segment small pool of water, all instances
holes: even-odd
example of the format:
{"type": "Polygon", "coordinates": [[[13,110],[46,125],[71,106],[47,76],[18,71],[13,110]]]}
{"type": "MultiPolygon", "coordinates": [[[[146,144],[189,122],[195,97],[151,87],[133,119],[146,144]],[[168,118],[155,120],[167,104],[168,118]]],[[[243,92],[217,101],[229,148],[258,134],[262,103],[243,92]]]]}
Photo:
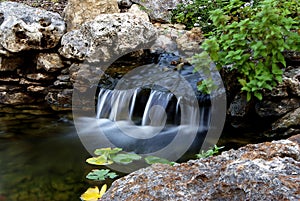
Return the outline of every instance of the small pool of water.
{"type": "Polygon", "coordinates": [[[54,114],[50,112],[40,110],[16,109],[2,107],[0,110],[0,201],[67,201],[79,200],[80,196],[86,189],[90,185],[85,178],[91,167],[85,164],[85,160],[89,155],[81,143],[77,135],[74,125],[69,119],[67,113],[63,114],[54,114]]]}
{"type": "MultiPolygon", "coordinates": [[[[71,113],[55,113],[52,111],[33,107],[16,109],[0,106],[0,201],[73,201],[80,200],[79,197],[88,187],[97,185],[101,187],[102,183],[88,181],[85,177],[90,170],[96,168],[85,163],[86,158],[91,157],[82,144],[77,134],[71,117],[71,113]]],[[[252,135],[243,135],[239,133],[230,133],[221,135],[218,145],[225,146],[225,150],[232,148],[236,148],[249,143],[256,143],[260,141],[252,135]]]]}

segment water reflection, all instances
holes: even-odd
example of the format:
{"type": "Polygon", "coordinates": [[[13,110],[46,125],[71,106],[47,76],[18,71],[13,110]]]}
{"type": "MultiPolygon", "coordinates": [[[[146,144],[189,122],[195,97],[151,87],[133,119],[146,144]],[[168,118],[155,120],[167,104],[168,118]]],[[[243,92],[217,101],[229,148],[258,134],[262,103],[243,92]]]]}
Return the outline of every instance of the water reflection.
{"type": "Polygon", "coordinates": [[[0,118],[0,200],[3,201],[48,201],[79,200],[80,194],[85,191],[89,185],[84,177],[90,167],[85,164],[85,160],[89,155],[82,145],[77,135],[73,124],[65,116],[46,113],[37,115],[28,113],[23,110],[11,110],[3,112],[3,107],[0,118]]]}

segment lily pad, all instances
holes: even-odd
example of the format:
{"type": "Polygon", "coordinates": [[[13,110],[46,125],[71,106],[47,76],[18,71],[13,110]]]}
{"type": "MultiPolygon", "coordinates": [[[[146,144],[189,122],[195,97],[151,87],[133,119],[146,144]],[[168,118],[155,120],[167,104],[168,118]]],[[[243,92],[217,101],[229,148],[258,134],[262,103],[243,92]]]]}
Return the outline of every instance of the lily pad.
{"type": "Polygon", "coordinates": [[[147,163],[150,165],[157,163],[166,164],[172,165],[175,163],[173,162],[172,162],[166,159],[155,156],[149,156],[145,157],[146,164],[147,163]]]}
{"type": "Polygon", "coordinates": [[[101,156],[89,158],[85,161],[88,163],[94,165],[109,165],[113,163],[113,161],[109,160],[106,156],[102,155],[101,156]]]}
{"type": "Polygon", "coordinates": [[[113,149],[109,147],[110,148],[103,148],[97,149],[93,152],[97,155],[112,155],[117,153],[123,150],[121,149],[123,148],[113,148],[113,149]]]}
{"type": "Polygon", "coordinates": [[[133,160],[140,160],[142,157],[136,154],[118,154],[114,156],[112,156],[112,160],[118,163],[125,164],[127,164],[133,162],[133,160]]]}
{"type": "Polygon", "coordinates": [[[98,170],[100,169],[95,169],[91,171],[86,177],[86,178],[91,180],[102,181],[106,179],[107,178],[113,179],[118,176],[115,172],[110,172],[110,170],[108,169],[104,169],[98,170]]]}

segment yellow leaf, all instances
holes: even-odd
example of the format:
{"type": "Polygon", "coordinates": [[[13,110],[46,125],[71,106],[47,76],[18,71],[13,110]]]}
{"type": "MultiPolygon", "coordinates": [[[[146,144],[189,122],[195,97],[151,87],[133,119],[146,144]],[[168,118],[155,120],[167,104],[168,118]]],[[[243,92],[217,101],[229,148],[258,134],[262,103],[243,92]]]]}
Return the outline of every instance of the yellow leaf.
{"type": "Polygon", "coordinates": [[[107,189],[107,185],[105,183],[101,188],[100,192],[99,195],[100,193],[100,198],[103,196],[107,189]]]}
{"type": "Polygon", "coordinates": [[[86,161],[86,162],[93,165],[109,165],[113,163],[113,161],[107,159],[106,157],[102,156],[99,156],[97,157],[88,158],[86,161]]]}
{"type": "Polygon", "coordinates": [[[86,192],[82,194],[80,198],[84,201],[96,201],[101,197],[100,194],[98,187],[97,186],[93,188],[88,188],[86,192]]]}

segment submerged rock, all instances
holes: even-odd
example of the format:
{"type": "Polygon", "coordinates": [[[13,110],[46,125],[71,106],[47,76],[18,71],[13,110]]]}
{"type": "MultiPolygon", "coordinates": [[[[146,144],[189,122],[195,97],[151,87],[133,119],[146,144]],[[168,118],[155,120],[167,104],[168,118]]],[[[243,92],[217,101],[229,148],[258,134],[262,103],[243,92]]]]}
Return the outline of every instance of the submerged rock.
{"type": "Polygon", "coordinates": [[[115,181],[101,200],[171,200],[279,200],[300,200],[300,147],[296,139],[300,140],[300,134],[292,140],[284,140],[248,145],[237,150],[231,150],[224,152],[218,156],[199,160],[195,160],[173,166],[158,164],[152,166],[132,173],[127,176],[115,181]]]}
{"type": "Polygon", "coordinates": [[[126,54],[143,48],[149,46],[156,39],[156,30],[152,24],[137,16],[129,13],[121,13],[119,14],[105,14],[97,16],[95,20],[84,23],[80,29],[71,31],[64,35],[61,43],[60,54],[65,57],[71,59],[84,60],[86,59],[91,62],[108,62],[113,61],[126,54]]]}
{"type": "Polygon", "coordinates": [[[1,20],[0,33],[0,45],[7,50],[11,52],[19,52],[23,50],[27,50],[36,49],[40,50],[47,49],[55,47],[58,43],[61,37],[64,33],[66,28],[65,23],[59,14],[42,9],[36,8],[31,7],[24,4],[13,2],[0,2],[0,16],[1,20]]]}

